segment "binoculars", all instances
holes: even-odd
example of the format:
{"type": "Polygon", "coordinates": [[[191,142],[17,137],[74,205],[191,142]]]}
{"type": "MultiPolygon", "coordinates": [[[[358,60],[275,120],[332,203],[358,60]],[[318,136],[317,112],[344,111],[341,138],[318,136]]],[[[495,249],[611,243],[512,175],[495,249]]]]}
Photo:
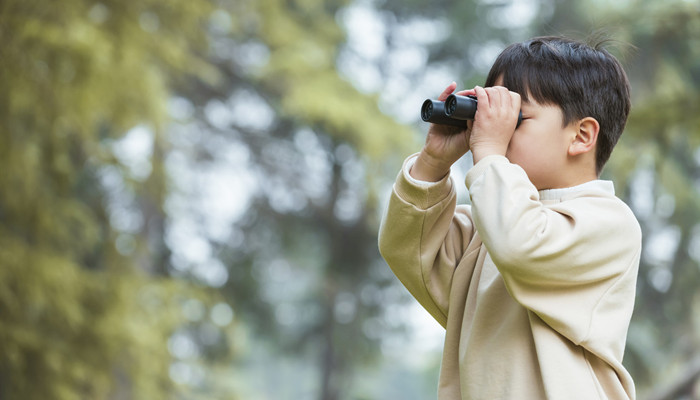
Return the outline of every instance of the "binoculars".
{"type": "MultiPolygon", "coordinates": [[[[421,108],[421,117],[423,121],[438,124],[454,126],[462,129],[466,129],[466,120],[473,120],[477,109],[477,101],[476,97],[472,95],[465,96],[450,94],[445,102],[430,99],[426,99],[421,108]]],[[[522,112],[520,112],[518,118],[516,129],[522,121],[522,112]]]]}

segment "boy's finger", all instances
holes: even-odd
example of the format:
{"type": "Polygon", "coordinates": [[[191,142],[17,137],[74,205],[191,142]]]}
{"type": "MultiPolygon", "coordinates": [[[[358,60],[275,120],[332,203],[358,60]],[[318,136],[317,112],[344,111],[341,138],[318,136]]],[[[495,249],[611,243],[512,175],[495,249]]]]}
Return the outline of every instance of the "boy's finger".
{"type": "Polygon", "coordinates": [[[488,95],[489,102],[489,106],[491,107],[498,108],[502,106],[503,101],[500,90],[498,88],[494,87],[490,87],[485,89],[488,95]]]}
{"type": "Polygon", "coordinates": [[[440,101],[445,101],[450,94],[455,90],[457,85],[456,82],[452,82],[438,97],[439,102],[440,101]]]}
{"type": "Polygon", "coordinates": [[[470,89],[466,90],[463,90],[456,93],[454,94],[458,95],[463,96],[471,95],[475,95],[475,93],[474,89],[470,89]]]}
{"type": "Polygon", "coordinates": [[[497,89],[501,100],[501,104],[505,107],[511,107],[512,105],[512,98],[508,89],[504,87],[498,87],[497,89]]]}
{"type": "Polygon", "coordinates": [[[513,106],[519,110],[520,110],[521,106],[521,97],[519,93],[514,92],[510,92],[510,94],[513,106]]]}
{"type": "Polygon", "coordinates": [[[485,89],[477,85],[474,89],[475,94],[479,103],[480,104],[484,104],[488,105],[489,103],[489,99],[485,89]]]}

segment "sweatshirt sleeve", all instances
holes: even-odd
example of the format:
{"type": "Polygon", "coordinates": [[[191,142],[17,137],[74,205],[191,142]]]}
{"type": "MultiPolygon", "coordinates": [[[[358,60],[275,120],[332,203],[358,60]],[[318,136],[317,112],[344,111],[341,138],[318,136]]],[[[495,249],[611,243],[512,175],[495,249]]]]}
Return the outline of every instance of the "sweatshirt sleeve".
{"type": "Polygon", "coordinates": [[[491,258],[503,277],[509,292],[514,299],[535,313],[549,325],[576,344],[585,344],[590,341],[614,340],[599,347],[613,350],[615,357],[621,359],[627,330],[633,307],[636,277],[641,248],[641,231],[635,217],[626,205],[612,194],[603,191],[578,197],[574,195],[555,204],[544,206],[539,198],[539,193],[529,180],[524,170],[501,156],[491,156],[483,159],[467,174],[466,181],[470,193],[474,223],[491,258]]]}
{"type": "Polygon", "coordinates": [[[430,184],[412,179],[408,173],[416,155],[407,159],[394,184],[388,207],[382,218],[379,234],[379,250],[391,269],[403,284],[425,309],[444,327],[446,323],[449,305],[450,288],[455,270],[468,243],[475,234],[469,210],[466,206],[456,207],[456,193],[452,178],[448,176],[439,182],[430,184]]]}

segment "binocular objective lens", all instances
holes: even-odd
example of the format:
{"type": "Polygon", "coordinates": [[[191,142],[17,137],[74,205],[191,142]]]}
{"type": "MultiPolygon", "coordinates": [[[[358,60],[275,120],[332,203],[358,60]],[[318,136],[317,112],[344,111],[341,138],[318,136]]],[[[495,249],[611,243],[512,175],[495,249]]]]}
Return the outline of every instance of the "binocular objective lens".
{"type": "Polygon", "coordinates": [[[447,114],[450,115],[454,113],[455,113],[456,109],[457,106],[456,101],[451,101],[447,103],[447,114]]]}
{"type": "Polygon", "coordinates": [[[433,105],[432,103],[428,103],[424,108],[423,113],[423,119],[427,120],[428,119],[432,116],[433,110],[433,105]]]}

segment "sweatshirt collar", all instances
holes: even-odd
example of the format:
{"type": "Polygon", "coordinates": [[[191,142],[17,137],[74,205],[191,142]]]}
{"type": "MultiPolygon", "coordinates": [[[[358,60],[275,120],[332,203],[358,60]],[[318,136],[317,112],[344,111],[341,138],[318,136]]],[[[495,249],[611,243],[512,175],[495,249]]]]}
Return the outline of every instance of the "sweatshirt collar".
{"type": "Polygon", "coordinates": [[[614,186],[612,181],[604,180],[593,180],[576,186],[565,188],[540,190],[539,193],[540,201],[562,201],[570,198],[577,197],[583,194],[589,195],[614,196],[615,194],[614,186]]]}

